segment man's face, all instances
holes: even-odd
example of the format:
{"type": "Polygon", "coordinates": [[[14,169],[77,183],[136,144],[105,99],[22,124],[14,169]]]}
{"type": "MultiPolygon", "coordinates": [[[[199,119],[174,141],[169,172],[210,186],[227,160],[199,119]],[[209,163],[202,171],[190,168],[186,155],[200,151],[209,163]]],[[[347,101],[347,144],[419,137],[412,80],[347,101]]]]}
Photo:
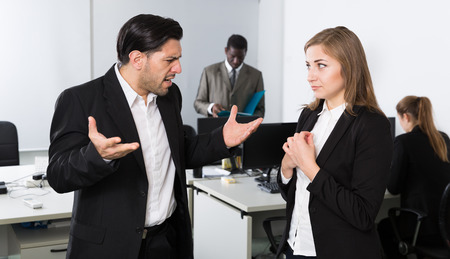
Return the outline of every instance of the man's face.
{"type": "Polygon", "coordinates": [[[162,46],[161,50],[144,57],[145,63],[144,67],[140,74],[139,78],[138,87],[145,91],[153,93],[159,96],[163,96],[167,94],[169,88],[172,84],[171,80],[175,78],[175,75],[181,73],[181,66],[180,61],[182,50],[180,41],[174,39],[170,39],[162,46]]]}
{"type": "Polygon", "coordinates": [[[230,46],[228,49],[226,46],[225,51],[228,63],[232,66],[231,67],[235,69],[239,67],[243,62],[245,58],[246,54],[246,50],[244,49],[236,49],[230,46]]]}

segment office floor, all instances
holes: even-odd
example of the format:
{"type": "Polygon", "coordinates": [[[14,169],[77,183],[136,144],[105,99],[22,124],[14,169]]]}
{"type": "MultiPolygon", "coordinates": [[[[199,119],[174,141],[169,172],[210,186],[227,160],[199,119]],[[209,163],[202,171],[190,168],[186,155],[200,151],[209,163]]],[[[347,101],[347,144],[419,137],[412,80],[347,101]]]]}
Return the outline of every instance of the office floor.
{"type": "Polygon", "coordinates": [[[273,259],[273,254],[269,251],[270,244],[265,236],[260,238],[254,238],[252,241],[252,257],[256,259],[264,259],[268,258],[273,259]]]}

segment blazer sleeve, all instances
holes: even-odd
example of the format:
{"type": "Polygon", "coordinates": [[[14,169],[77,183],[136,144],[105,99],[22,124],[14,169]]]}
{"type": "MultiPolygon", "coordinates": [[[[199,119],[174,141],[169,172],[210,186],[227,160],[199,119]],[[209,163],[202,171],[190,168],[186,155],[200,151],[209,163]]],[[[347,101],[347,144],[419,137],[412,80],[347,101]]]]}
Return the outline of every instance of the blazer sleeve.
{"type": "Polygon", "coordinates": [[[393,194],[399,194],[403,191],[403,186],[406,180],[408,169],[408,156],[402,140],[399,136],[394,141],[394,150],[389,179],[388,185],[387,187],[389,192],[393,194]]]}
{"type": "Polygon", "coordinates": [[[106,163],[100,156],[88,137],[88,117],[83,110],[80,99],[71,90],[65,90],[58,98],[56,104],[51,126],[50,139],[51,143],[49,149],[49,164],[47,170],[48,181],[55,190],[60,193],[73,191],[85,187],[90,186],[94,184],[115,171],[118,166],[117,160],[110,164],[106,163]]]}
{"type": "Polygon", "coordinates": [[[281,166],[278,171],[277,177],[277,181],[278,185],[280,188],[280,193],[282,197],[285,201],[288,201],[288,193],[291,188],[292,183],[293,184],[295,185],[297,181],[296,173],[296,169],[294,167],[293,176],[286,185],[282,181],[281,177],[282,172],[281,171],[281,166]]]}
{"type": "Polygon", "coordinates": [[[373,228],[375,220],[384,197],[387,182],[387,178],[392,157],[392,140],[389,123],[385,117],[380,115],[367,117],[362,114],[358,114],[360,120],[351,127],[346,140],[341,139],[345,144],[337,150],[333,151],[335,155],[332,162],[327,162],[332,164],[321,168],[313,180],[307,188],[316,200],[317,199],[337,215],[353,226],[363,231],[367,231],[373,228]],[[349,174],[350,182],[345,186],[336,180],[332,175],[337,173],[329,170],[339,170],[339,175],[345,174],[349,174]],[[351,162],[345,164],[343,160],[351,162]]]}
{"type": "Polygon", "coordinates": [[[198,90],[197,96],[194,102],[194,107],[197,113],[207,116],[208,116],[208,111],[207,111],[209,104],[210,106],[209,97],[208,74],[206,69],[204,69],[202,73],[198,90]]]}
{"type": "Polygon", "coordinates": [[[185,151],[186,164],[186,168],[195,168],[209,164],[213,162],[227,157],[231,157],[236,148],[232,148],[228,149],[224,141],[223,134],[223,126],[214,130],[210,133],[204,134],[200,134],[194,137],[185,137],[185,142],[186,146],[185,151]]]}

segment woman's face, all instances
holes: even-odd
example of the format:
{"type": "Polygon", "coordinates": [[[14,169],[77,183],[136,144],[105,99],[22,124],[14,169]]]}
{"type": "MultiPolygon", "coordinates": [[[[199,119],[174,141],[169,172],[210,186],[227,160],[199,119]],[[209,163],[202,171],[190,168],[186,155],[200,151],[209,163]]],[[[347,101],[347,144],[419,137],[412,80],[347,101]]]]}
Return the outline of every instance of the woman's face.
{"type": "Polygon", "coordinates": [[[411,117],[410,115],[406,113],[402,114],[397,113],[397,114],[399,121],[400,124],[402,128],[406,133],[411,132],[414,127],[414,123],[412,122],[411,117]]]}
{"type": "Polygon", "coordinates": [[[327,100],[328,108],[332,109],[344,103],[344,92],[345,94],[344,80],[341,74],[341,65],[337,60],[325,54],[321,45],[312,45],[306,51],[306,64],[308,71],[308,75],[307,79],[314,93],[316,98],[327,100]]]}

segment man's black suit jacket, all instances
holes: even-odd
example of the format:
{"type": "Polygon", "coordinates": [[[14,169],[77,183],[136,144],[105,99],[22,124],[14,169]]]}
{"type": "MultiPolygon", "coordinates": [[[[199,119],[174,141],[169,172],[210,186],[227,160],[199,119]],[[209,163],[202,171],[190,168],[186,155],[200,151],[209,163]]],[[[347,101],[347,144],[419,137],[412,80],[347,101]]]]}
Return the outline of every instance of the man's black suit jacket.
{"type": "MultiPolygon", "coordinates": [[[[438,215],[440,200],[443,192],[446,186],[450,181],[450,164],[440,160],[434,151],[426,134],[422,132],[417,125],[411,132],[397,136],[394,142],[394,153],[389,180],[388,187],[389,192],[396,194],[401,194],[401,207],[415,209],[427,213],[427,217],[422,222],[419,235],[433,235],[439,237],[440,233],[438,225],[438,215]]],[[[450,142],[449,138],[445,133],[441,133],[446,143],[449,157],[450,157],[450,142]]]]}
{"type": "MultiPolygon", "coordinates": [[[[104,76],[82,85],[65,90],[58,98],[50,132],[51,144],[49,150],[50,161],[47,172],[50,185],[59,193],[75,191],[68,252],[68,258],[118,258],[138,258],[145,218],[148,184],[141,148],[109,164],[102,159],[88,137],[88,116],[93,116],[97,122],[98,131],[108,137],[120,137],[123,143],[140,142],[139,137],[132,114],[116,75],[113,66],[104,76]]],[[[180,114],[182,101],[179,89],[174,83],[169,89],[168,94],[157,98],[157,103],[167,134],[172,157],[176,168],[174,190],[177,206],[173,215],[176,225],[179,258],[193,258],[192,237],[187,200],[185,168],[193,168],[231,155],[226,147],[221,128],[210,134],[188,138],[184,136],[182,119],[180,114]]]]}
{"type": "MultiPolygon", "coordinates": [[[[321,169],[307,188],[310,193],[309,211],[317,258],[324,259],[347,258],[345,259],[381,258],[379,239],[374,226],[374,222],[384,197],[392,154],[393,146],[389,121],[384,115],[369,111],[363,107],[355,106],[353,109],[357,116],[353,116],[344,111],[323,147],[316,160],[321,169]]],[[[289,232],[292,214],[294,208],[297,177],[296,172],[287,185],[281,184],[281,176],[279,171],[278,180],[283,198],[287,201],[286,211],[287,224],[277,253],[281,253],[288,245],[287,240],[289,232]]],[[[321,105],[313,111],[307,108],[303,110],[298,122],[297,131],[311,131],[317,121],[318,115],[322,110],[323,100],[321,105]]]]}

